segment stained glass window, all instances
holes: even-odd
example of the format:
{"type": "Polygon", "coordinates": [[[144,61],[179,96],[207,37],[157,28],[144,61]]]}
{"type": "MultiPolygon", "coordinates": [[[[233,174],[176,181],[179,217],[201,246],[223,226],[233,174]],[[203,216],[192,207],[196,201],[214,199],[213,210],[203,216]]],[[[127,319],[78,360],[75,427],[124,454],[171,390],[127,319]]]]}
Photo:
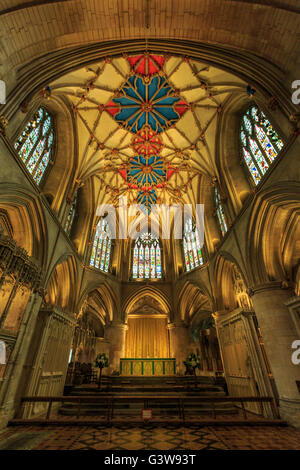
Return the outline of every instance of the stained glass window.
{"type": "Polygon", "coordinates": [[[202,248],[200,244],[200,240],[198,230],[195,226],[191,218],[190,218],[185,222],[184,227],[183,246],[186,270],[189,271],[199,266],[203,265],[204,262],[202,248]]]}
{"type": "Polygon", "coordinates": [[[15,150],[26,166],[36,183],[39,184],[43,177],[46,169],[51,159],[54,145],[54,126],[53,119],[45,109],[40,107],[33,117],[31,121],[28,122],[24,130],[17,139],[14,145],[15,150]]]}
{"type": "Polygon", "coordinates": [[[161,250],[159,240],[158,238],[147,232],[144,232],[141,236],[136,239],[133,250],[133,256],[132,275],[133,279],[159,279],[162,277],[161,254],[161,250]]]}
{"type": "Polygon", "coordinates": [[[76,193],[70,208],[67,219],[65,225],[65,232],[69,235],[70,235],[74,219],[76,213],[77,201],[77,193],[76,193]]]}
{"type": "Polygon", "coordinates": [[[223,206],[221,201],[221,197],[219,192],[217,188],[215,186],[215,200],[216,212],[220,228],[223,236],[224,236],[228,229],[226,221],[226,219],[223,206]]]}
{"type": "Polygon", "coordinates": [[[255,104],[246,111],[241,121],[240,136],[240,141],[242,153],[242,157],[246,164],[253,179],[255,184],[258,184],[262,177],[268,170],[270,166],[277,156],[280,151],[283,147],[284,143],[264,113],[255,104]]]}
{"type": "Polygon", "coordinates": [[[108,272],[110,264],[111,244],[111,236],[109,226],[105,219],[101,219],[97,224],[96,231],[93,243],[92,252],[90,260],[90,265],[105,272],[108,272]]]}

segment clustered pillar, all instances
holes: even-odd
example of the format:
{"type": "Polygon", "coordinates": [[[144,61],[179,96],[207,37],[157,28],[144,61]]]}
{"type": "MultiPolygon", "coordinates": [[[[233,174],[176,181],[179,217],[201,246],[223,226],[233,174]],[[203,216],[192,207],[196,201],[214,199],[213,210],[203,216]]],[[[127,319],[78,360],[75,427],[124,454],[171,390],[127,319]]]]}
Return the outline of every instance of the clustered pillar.
{"type": "Polygon", "coordinates": [[[188,352],[189,344],[190,342],[187,325],[182,321],[177,321],[169,324],[170,338],[170,348],[171,356],[176,358],[176,374],[184,375],[185,367],[183,363],[186,359],[188,352]]]}
{"type": "Polygon", "coordinates": [[[105,334],[105,339],[109,341],[109,366],[108,373],[119,372],[120,368],[120,358],[124,357],[125,351],[125,337],[127,328],[128,328],[126,324],[122,322],[113,321],[106,327],[105,334]]]}
{"type": "Polygon", "coordinates": [[[283,289],[280,283],[272,283],[258,286],[251,289],[252,299],[255,311],[262,334],[264,339],[265,347],[279,395],[280,405],[280,415],[290,423],[299,426],[300,420],[300,393],[296,383],[300,380],[300,366],[292,363],[292,344],[294,340],[299,339],[288,308],[285,304],[292,296],[290,289],[283,289]]]}

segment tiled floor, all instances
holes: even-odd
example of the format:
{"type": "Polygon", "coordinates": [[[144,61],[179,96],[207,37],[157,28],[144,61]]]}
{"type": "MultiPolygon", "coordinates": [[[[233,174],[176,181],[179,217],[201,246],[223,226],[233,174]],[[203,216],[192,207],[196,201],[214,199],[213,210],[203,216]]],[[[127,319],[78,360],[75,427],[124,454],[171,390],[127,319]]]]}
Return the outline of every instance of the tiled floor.
{"type": "Polygon", "coordinates": [[[260,449],[271,450],[300,450],[300,432],[288,427],[268,427],[258,426],[252,427],[238,426],[200,427],[195,425],[185,426],[169,425],[165,426],[146,424],[148,425],[133,426],[123,425],[108,427],[102,425],[95,427],[74,426],[40,427],[36,426],[16,427],[9,428],[0,434],[0,449],[31,450],[145,450],[237,450],[243,449],[252,450],[260,449]]]}

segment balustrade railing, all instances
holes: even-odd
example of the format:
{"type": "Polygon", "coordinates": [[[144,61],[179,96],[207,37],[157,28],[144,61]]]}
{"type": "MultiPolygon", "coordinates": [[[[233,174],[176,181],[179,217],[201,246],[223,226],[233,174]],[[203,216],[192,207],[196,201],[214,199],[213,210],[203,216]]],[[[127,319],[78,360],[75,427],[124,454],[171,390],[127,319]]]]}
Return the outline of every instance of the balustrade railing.
{"type": "MultiPolygon", "coordinates": [[[[211,404],[211,420],[216,423],[223,423],[222,416],[218,420],[217,415],[221,413],[216,407],[216,405],[225,403],[237,406],[238,412],[241,413],[242,419],[233,419],[234,423],[252,424],[269,423],[276,421],[276,423],[284,423],[280,419],[278,409],[274,397],[255,397],[251,396],[237,397],[226,397],[214,396],[208,397],[196,395],[185,396],[182,394],[153,395],[137,394],[130,395],[114,394],[104,394],[98,397],[96,396],[52,396],[44,397],[40,396],[24,397],[21,400],[20,408],[16,418],[11,420],[10,424],[17,425],[17,424],[44,423],[65,424],[80,423],[80,418],[82,414],[82,405],[87,404],[100,404],[105,405],[106,413],[106,422],[109,424],[117,420],[116,413],[120,408],[120,404],[128,405],[130,403],[141,403],[145,409],[149,409],[155,402],[155,405],[159,404],[160,408],[166,408],[173,404],[177,409],[177,413],[179,420],[183,422],[188,421],[186,414],[187,409],[190,404],[211,404]],[[44,415],[33,419],[21,419],[23,407],[29,403],[49,403],[44,415]],[[67,420],[63,417],[57,415],[51,419],[51,411],[54,403],[67,404],[77,404],[76,413],[73,420],[67,420]],[[263,409],[263,404],[269,404],[272,411],[272,418],[266,418],[261,415],[254,414],[246,410],[245,403],[259,403],[263,409]]],[[[206,422],[210,419],[206,416],[201,420],[206,422]]],[[[99,416],[98,421],[103,421],[103,416],[99,416]]],[[[230,421],[227,415],[226,421],[229,425],[230,421]]],[[[82,422],[87,422],[86,418],[82,422]]]]}

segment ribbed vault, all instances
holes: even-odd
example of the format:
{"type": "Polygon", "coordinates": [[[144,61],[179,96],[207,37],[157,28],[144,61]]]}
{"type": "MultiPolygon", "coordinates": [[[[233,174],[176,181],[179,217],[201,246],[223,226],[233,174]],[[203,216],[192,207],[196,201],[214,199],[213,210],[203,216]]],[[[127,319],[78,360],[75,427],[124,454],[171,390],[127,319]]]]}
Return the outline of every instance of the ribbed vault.
{"type": "Polygon", "coordinates": [[[201,202],[200,193],[202,177],[211,178],[216,174],[216,134],[218,118],[227,99],[233,94],[245,94],[246,82],[227,72],[198,61],[192,60],[185,56],[163,55],[145,53],[119,57],[112,57],[66,75],[50,84],[53,95],[67,100],[73,111],[77,127],[78,157],[79,161],[75,173],[75,180],[84,185],[88,179],[93,178],[94,205],[108,203],[117,205],[121,196],[126,196],[129,204],[142,203],[149,207],[153,204],[195,204],[201,202]]]}

